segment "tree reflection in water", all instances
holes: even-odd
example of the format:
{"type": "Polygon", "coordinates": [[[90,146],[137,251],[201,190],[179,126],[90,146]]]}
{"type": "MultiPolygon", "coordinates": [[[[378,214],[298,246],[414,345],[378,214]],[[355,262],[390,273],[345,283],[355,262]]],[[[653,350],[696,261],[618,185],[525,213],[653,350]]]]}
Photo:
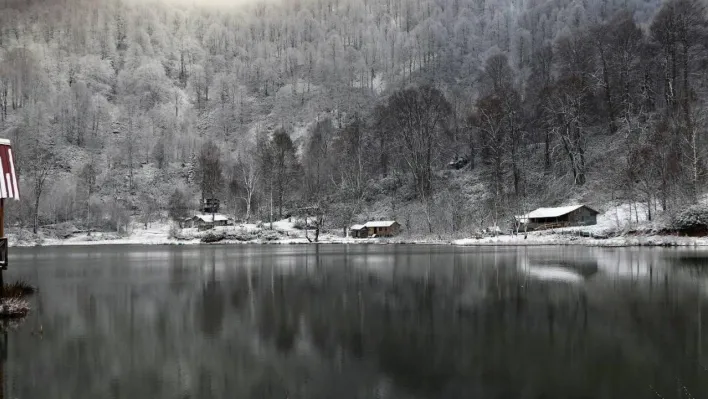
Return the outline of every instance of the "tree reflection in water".
{"type": "MultiPolygon", "coordinates": [[[[701,325],[705,302],[699,275],[666,252],[621,251],[580,248],[571,250],[471,249],[416,247],[259,247],[160,248],[142,264],[124,265],[119,279],[107,260],[103,265],[74,264],[50,269],[29,262],[26,269],[42,278],[45,338],[38,340],[22,329],[14,333],[8,364],[8,397],[217,398],[621,398],[634,397],[695,398],[708,397],[708,373],[702,349],[706,342],[701,325]]],[[[118,256],[105,249],[104,257],[118,256]]]]}

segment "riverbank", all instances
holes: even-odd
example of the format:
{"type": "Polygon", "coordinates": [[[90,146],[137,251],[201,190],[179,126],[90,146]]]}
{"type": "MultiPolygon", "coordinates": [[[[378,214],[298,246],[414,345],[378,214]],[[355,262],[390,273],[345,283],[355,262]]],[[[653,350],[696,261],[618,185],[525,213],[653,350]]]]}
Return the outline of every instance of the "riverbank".
{"type": "MultiPolygon", "coordinates": [[[[9,243],[10,247],[113,245],[177,245],[262,244],[309,244],[314,242],[314,232],[298,229],[294,223],[285,220],[273,223],[272,229],[269,224],[243,224],[235,226],[219,227],[211,231],[199,231],[195,229],[179,229],[168,223],[155,223],[147,227],[134,225],[128,233],[121,234],[113,232],[78,232],[59,236],[49,231],[43,231],[36,235],[28,231],[12,230],[8,231],[9,243]]],[[[532,232],[527,234],[505,235],[490,237],[464,238],[447,236],[412,236],[404,235],[392,238],[380,238],[358,239],[342,236],[342,231],[327,231],[320,234],[318,244],[415,244],[469,246],[529,246],[572,245],[614,247],[640,246],[685,247],[708,246],[708,237],[682,237],[647,233],[643,234],[616,234],[606,231],[599,237],[596,231],[587,231],[580,229],[562,229],[554,231],[532,232]]]]}
{"type": "MultiPolygon", "coordinates": [[[[168,222],[150,224],[147,228],[142,225],[132,225],[128,232],[82,232],[78,231],[58,233],[49,229],[41,230],[37,235],[22,229],[8,229],[9,247],[62,246],[115,245],[191,245],[202,244],[206,245],[227,244],[308,244],[314,241],[314,230],[307,231],[298,228],[296,224],[285,219],[271,224],[241,224],[233,226],[217,227],[212,230],[200,231],[195,228],[187,228],[181,229],[168,222]]],[[[320,234],[318,243],[327,243],[343,244],[354,243],[384,243],[375,239],[360,240],[342,236],[342,230],[337,233],[329,231],[320,234]]]]}
{"type": "Polygon", "coordinates": [[[461,246],[527,246],[572,245],[608,247],[708,247],[708,237],[682,237],[667,235],[655,235],[651,234],[637,235],[623,235],[614,237],[600,238],[574,236],[566,234],[550,233],[543,234],[535,233],[529,233],[525,239],[523,235],[511,236],[504,236],[453,240],[451,244],[461,246]]]}

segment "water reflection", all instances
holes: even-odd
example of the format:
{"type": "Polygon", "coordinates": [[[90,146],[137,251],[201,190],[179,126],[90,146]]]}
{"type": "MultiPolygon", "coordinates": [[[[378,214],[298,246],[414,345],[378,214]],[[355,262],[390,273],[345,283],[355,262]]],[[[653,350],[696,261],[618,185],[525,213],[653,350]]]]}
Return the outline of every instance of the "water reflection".
{"type": "Polygon", "coordinates": [[[685,258],[700,259],[700,251],[581,248],[467,248],[404,246],[217,246],[136,248],[137,256],[126,247],[15,250],[11,278],[23,278],[42,288],[33,305],[42,309],[10,336],[13,341],[6,366],[7,397],[138,398],[620,398],[634,397],[695,398],[708,397],[708,376],[702,316],[706,308],[704,279],[697,261],[687,267],[685,258]],[[31,334],[42,324],[44,333],[41,338],[31,334]]]}

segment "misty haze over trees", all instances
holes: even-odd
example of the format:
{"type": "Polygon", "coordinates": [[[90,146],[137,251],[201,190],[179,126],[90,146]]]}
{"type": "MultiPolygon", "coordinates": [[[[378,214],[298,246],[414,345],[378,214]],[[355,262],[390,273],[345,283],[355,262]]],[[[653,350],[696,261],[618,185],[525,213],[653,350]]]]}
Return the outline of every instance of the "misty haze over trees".
{"type": "Polygon", "coordinates": [[[705,190],[707,143],[708,27],[704,3],[696,0],[647,1],[385,0],[292,0],[249,4],[227,8],[120,0],[0,0],[0,136],[13,140],[23,201],[9,212],[14,221],[28,228],[65,222],[84,228],[123,230],[133,218],[146,224],[163,216],[183,217],[204,197],[220,197],[226,212],[242,220],[267,220],[286,216],[296,208],[318,206],[325,210],[325,225],[338,229],[358,220],[383,217],[398,219],[409,232],[432,234],[463,232],[498,223],[538,206],[577,200],[598,204],[614,201],[641,202],[652,216],[697,202],[705,190]]]}

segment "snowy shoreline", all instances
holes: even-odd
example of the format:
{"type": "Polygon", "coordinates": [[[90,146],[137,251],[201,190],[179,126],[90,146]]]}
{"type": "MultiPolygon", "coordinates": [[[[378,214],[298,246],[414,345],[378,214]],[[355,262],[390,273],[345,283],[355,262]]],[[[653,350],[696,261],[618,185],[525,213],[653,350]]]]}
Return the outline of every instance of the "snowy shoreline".
{"type": "MultiPolygon", "coordinates": [[[[423,245],[448,245],[461,247],[478,246],[574,246],[601,247],[699,247],[708,246],[708,237],[683,237],[656,233],[661,226],[648,224],[632,225],[625,205],[621,205],[599,216],[596,225],[530,232],[528,234],[468,237],[458,236],[426,235],[412,236],[404,234],[393,238],[371,238],[361,239],[342,236],[343,230],[328,230],[320,233],[318,244],[370,244],[383,245],[400,244],[423,245]]],[[[26,230],[16,228],[7,230],[10,247],[48,247],[71,246],[112,245],[232,245],[240,244],[283,245],[298,245],[313,244],[314,232],[301,229],[304,221],[285,220],[268,223],[247,223],[217,228],[203,232],[195,228],[178,228],[167,220],[156,222],[146,226],[133,222],[127,234],[120,234],[113,232],[95,232],[90,235],[67,228],[43,229],[36,235],[26,230]]]]}
{"type": "Polygon", "coordinates": [[[81,240],[52,240],[48,242],[24,242],[10,245],[10,248],[29,248],[40,247],[45,248],[56,247],[113,245],[138,246],[181,246],[266,245],[378,245],[434,245],[464,247],[521,247],[566,246],[603,247],[611,248],[632,247],[680,247],[684,248],[697,247],[708,247],[708,240],[700,239],[687,239],[677,240],[671,236],[648,236],[644,237],[628,239],[580,240],[526,240],[509,240],[499,241],[479,239],[441,240],[434,239],[388,240],[321,240],[317,242],[309,242],[304,239],[275,240],[271,241],[259,240],[246,241],[232,240],[224,240],[213,243],[205,243],[198,240],[166,240],[159,242],[143,242],[131,239],[81,240]]]}
{"type": "Polygon", "coordinates": [[[542,246],[630,247],[708,247],[708,237],[683,237],[664,235],[638,235],[603,238],[580,237],[567,234],[541,233],[529,233],[525,239],[523,235],[502,235],[494,237],[447,239],[436,237],[406,237],[357,239],[325,233],[321,235],[318,242],[310,242],[305,236],[303,231],[272,230],[263,229],[252,235],[252,239],[233,239],[227,234],[217,242],[202,242],[203,235],[192,235],[188,233],[181,237],[170,237],[168,229],[160,232],[153,230],[140,230],[123,237],[105,233],[94,233],[91,237],[85,234],[63,239],[59,238],[40,237],[35,239],[21,239],[9,234],[11,248],[110,245],[235,245],[243,244],[274,245],[344,244],[361,245],[445,245],[461,247],[542,246]]]}

